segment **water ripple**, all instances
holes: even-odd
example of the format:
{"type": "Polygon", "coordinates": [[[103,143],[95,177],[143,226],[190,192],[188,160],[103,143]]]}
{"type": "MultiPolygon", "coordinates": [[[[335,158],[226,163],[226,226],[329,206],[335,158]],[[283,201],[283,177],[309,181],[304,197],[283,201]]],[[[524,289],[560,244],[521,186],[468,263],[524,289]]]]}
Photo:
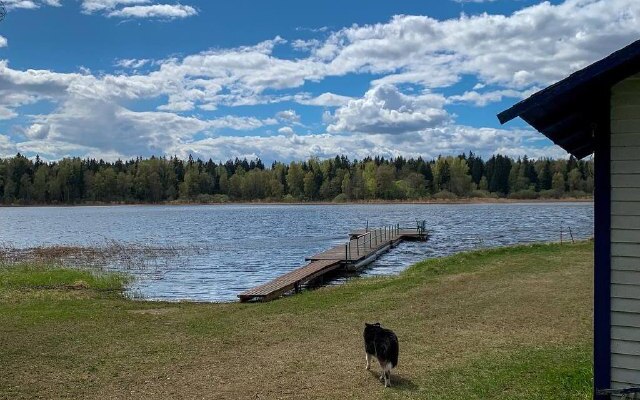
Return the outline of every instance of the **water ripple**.
{"type": "Polygon", "coordinates": [[[424,204],[364,205],[227,205],[205,206],[149,206],[0,208],[0,243],[7,243],[20,248],[59,245],[91,246],[100,241],[111,240],[121,243],[143,243],[150,246],[166,246],[197,249],[171,258],[167,264],[153,268],[128,271],[138,277],[130,289],[134,293],[148,299],[167,300],[234,301],[238,292],[269,280],[303,265],[305,257],[344,242],[350,230],[370,226],[393,225],[413,226],[416,220],[426,220],[432,237],[425,243],[404,243],[374,262],[363,274],[368,275],[387,275],[397,273],[413,263],[427,258],[438,257],[473,249],[514,244],[560,240],[561,226],[567,240],[568,227],[576,239],[590,237],[593,233],[593,205],[589,203],[520,203],[510,204],[428,205],[424,204]]]}

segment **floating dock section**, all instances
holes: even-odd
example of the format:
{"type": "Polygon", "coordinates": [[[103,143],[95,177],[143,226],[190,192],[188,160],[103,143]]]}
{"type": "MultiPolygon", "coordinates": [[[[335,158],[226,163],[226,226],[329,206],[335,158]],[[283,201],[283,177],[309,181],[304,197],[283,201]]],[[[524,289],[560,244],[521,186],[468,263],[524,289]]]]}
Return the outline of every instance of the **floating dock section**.
{"type": "Polygon", "coordinates": [[[429,237],[423,222],[417,224],[417,228],[400,228],[399,225],[380,228],[358,230],[350,233],[348,242],[334,247],[328,250],[306,258],[309,264],[285,274],[271,281],[243,292],[238,295],[241,302],[254,300],[265,301],[273,300],[290,291],[298,292],[302,285],[312,280],[339,269],[350,271],[355,271],[372,262],[382,254],[403,241],[425,241],[429,237]]]}

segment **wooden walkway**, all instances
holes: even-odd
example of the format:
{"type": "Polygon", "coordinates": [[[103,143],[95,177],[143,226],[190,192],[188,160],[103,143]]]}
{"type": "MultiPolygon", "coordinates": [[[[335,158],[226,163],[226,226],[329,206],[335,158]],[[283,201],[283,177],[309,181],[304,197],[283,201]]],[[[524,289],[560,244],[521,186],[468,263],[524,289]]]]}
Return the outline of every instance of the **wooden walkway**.
{"type": "Polygon", "coordinates": [[[360,268],[373,261],[382,253],[393,247],[403,240],[427,240],[427,234],[425,230],[411,229],[402,229],[397,226],[366,230],[360,230],[350,233],[350,239],[347,243],[336,246],[330,249],[307,258],[310,263],[302,267],[285,274],[271,281],[240,293],[238,297],[243,302],[253,300],[268,301],[278,297],[292,290],[299,291],[302,285],[316,278],[339,268],[354,270],[360,268]]]}

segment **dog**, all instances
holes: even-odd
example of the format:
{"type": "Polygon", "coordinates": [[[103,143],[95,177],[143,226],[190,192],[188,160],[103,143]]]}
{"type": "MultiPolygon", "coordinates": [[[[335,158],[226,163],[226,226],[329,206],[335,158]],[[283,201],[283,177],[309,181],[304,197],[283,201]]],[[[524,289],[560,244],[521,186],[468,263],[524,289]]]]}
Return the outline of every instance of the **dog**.
{"type": "Polygon", "coordinates": [[[394,332],[388,329],[381,327],[380,323],[370,324],[366,322],[363,334],[365,347],[366,366],[366,370],[370,370],[370,362],[372,357],[376,357],[382,369],[382,374],[379,379],[384,381],[386,387],[391,386],[391,369],[396,367],[398,363],[399,348],[398,339],[394,332]]]}

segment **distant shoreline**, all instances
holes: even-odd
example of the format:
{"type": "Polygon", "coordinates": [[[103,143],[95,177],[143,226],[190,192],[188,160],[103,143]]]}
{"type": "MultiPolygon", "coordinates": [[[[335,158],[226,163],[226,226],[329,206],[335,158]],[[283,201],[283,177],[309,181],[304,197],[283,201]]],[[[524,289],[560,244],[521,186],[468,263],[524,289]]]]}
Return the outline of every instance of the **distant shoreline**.
{"type": "Polygon", "coordinates": [[[213,202],[206,203],[183,201],[176,201],[153,203],[136,202],[132,203],[128,203],[114,202],[110,203],[96,202],[88,202],[77,204],[47,204],[13,205],[0,205],[0,208],[23,208],[46,207],[94,207],[125,206],[205,206],[244,205],[331,205],[339,206],[342,205],[375,205],[436,204],[440,205],[453,204],[496,204],[559,203],[593,203],[593,197],[589,198],[571,198],[527,199],[489,198],[470,198],[450,199],[446,200],[440,199],[408,200],[378,200],[337,202],[325,201],[311,201],[307,202],[301,201],[292,202],[276,201],[259,201],[249,202],[245,201],[213,202]]]}

